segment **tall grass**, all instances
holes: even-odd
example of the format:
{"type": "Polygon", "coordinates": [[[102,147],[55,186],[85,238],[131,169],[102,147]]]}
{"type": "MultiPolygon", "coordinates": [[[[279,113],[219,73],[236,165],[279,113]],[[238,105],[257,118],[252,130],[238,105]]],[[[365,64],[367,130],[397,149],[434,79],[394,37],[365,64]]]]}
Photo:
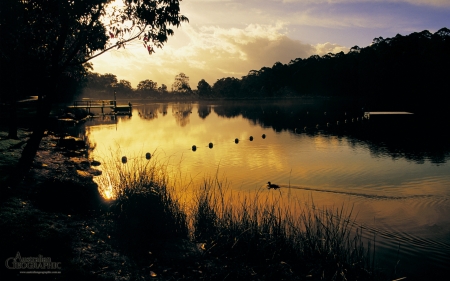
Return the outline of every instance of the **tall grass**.
{"type": "Polygon", "coordinates": [[[102,163],[102,174],[97,180],[101,192],[110,198],[109,211],[115,222],[118,238],[127,250],[138,254],[148,252],[151,247],[162,239],[183,238],[188,238],[188,228],[187,217],[171,188],[168,184],[167,165],[161,162],[154,156],[149,160],[145,159],[144,155],[128,158],[124,164],[119,156],[120,152],[111,152],[111,157],[102,163]]]}
{"type": "Polygon", "coordinates": [[[143,157],[128,158],[125,165],[120,160],[119,153],[115,152],[110,159],[102,164],[103,175],[96,181],[111,195],[110,213],[115,222],[118,238],[126,249],[135,254],[143,255],[163,239],[189,237],[201,245],[204,250],[203,258],[212,262],[214,269],[209,272],[209,279],[252,280],[263,279],[272,280],[372,280],[376,277],[371,259],[370,245],[365,249],[362,239],[362,228],[357,227],[351,210],[343,207],[332,209],[318,209],[310,199],[309,204],[287,204],[280,191],[268,190],[260,190],[254,193],[245,194],[233,191],[226,182],[216,179],[206,179],[200,189],[196,190],[190,210],[183,209],[175,189],[169,186],[169,176],[167,170],[167,165],[154,158],[147,160],[143,157]]]}
{"type": "MultiPolygon", "coordinates": [[[[374,278],[370,261],[370,250],[365,250],[362,239],[362,229],[354,227],[355,223],[352,219],[352,210],[342,208],[321,210],[315,207],[312,201],[307,205],[301,206],[296,210],[291,206],[286,206],[280,193],[262,190],[253,195],[247,194],[232,194],[219,180],[206,180],[197,194],[196,199],[196,208],[193,213],[194,239],[204,243],[205,253],[210,256],[218,257],[224,260],[230,261],[238,267],[246,264],[255,275],[264,276],[270,279],[282,279],[293,280],[297,278],[312,280],[366,280],[374,278]]],[[[234,278],[240,278],[245,276],[234,276],[234,278]]]]}

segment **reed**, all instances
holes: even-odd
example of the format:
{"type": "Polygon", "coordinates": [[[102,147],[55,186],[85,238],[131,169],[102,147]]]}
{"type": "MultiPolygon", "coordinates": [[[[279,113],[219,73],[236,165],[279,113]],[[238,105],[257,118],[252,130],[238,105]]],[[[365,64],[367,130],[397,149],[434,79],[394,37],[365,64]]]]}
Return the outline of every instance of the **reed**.
{"type": "Polygon", "coordinates": [[[362,237],[362,228],[358,228],[351,209],[340,208],[322,209],[316,207],[312,199],[306,204],[291,202],[287,203],[281,192],[262,190],[246,194],[232,190],[227,182],[214,178],[205,180],[201,187],[195,191],[193,203],[189,205],[191,209],[183,208],[175,189],[170,186],[167,165],[153,157],[146,161],[143,156],[128,158],[125,165],[120,160],[120,153],[114,152],[110,160],[103,163],[103,173],[98,180],[105,192],[110,192],[111,198],[109,211],[116,228],[118,239],[127,251],[142,256],[162,240],[182,238],[190,238],[204,249],[202,257],[206,264],[214,264],[212,269],[204,269],[210,280],[256,280],[260,278],[268,280],[374,280],[378,279],[374,266],[370,242],[366,249],[362,237]]]}
{"type": "MultiPolygon", "coordinates": [[[[194,239],[204,244],[206,256],[220,258],[228,263],[228,274],[233,271],[233,263],[236,267],[235,271],[240,271],[237,267],[248,266],[255,275],[264,276],[269,279],[279,279],[294,280],[298,277],[310,280],[368,280],[375,279],[374,270],[370,262],[370,247],[365,251],[362,239],[362,229],[357,228],[352,214],[352,209],[346,210],[343,206],[339,208],[322,210],[316,207],[311,199],[309,204],[301,206],[297,204],[298,209],[285,205],[281,193],[259,191],[254,194],[232,194],[219,180],[206,180],[196,196],[196,207],[193,213],[194,239]]],[[[219,278],[224,276],[215,276],[219,278]]]]}
{"type": "Polygon", "coordinates": [[[109,214],[115,222],[118,239],[123,245],[126,250],[138,254],[146,252],[156,243],[163,239],[188,238],[188,226],[187,217],[168,182],[167,165],[154,157],[148,160],[143,156],[128,157],[125,165],[117,155],[121,155],[120,151],[111,152],[111,156],[102,165],[102,175],[97,179],[101,191],[106,197],[110,197],[109,204],[109,214]]]}

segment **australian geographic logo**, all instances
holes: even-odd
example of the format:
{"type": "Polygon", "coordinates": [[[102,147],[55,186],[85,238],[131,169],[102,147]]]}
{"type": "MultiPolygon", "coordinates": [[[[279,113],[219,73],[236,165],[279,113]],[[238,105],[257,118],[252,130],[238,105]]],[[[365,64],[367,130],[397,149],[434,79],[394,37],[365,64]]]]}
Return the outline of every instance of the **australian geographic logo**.
{"type": "Polygon", "coordinates": [[[37,257],[21,257],[20,252],[17,252],[16,256],[8,258],[5,262],[5,266],[9,269],[18,269],[25,270],[23,269],[36,270],[51,270],[49,269],[57,270],[61,270],[61,262],[51,262],[51,258],[40,255],[37,257]]]}

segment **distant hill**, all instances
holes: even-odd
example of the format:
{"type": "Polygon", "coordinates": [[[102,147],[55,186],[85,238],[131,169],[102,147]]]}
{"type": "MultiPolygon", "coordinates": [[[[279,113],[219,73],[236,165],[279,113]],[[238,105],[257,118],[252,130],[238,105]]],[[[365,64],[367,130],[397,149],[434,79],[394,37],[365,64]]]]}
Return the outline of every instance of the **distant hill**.
{"type": "Polygon", "coordinates": [[[253,96],[266,97],[307,95],[312,96],[330,96],[353,97],[363,99],[374,105],[390,104],[396,107],[400,105],[406,109],[415,110],[437,100],[442,100],[449,92],[450,62],[450,29],[443,28],[433,34],[428,31],[416,32],[406,36],[398,35],[392,38],[375,38],[370,46],[362,48],[354,45],[346,55],[342,52],[335,54],[330,53],[323,56],[314,55],[306,59],[299,58],[292,60],[287,64],[275,63],[271,68],[265,67],[257,71],[253,70],[240,79],[239,96],[253,96]]]}

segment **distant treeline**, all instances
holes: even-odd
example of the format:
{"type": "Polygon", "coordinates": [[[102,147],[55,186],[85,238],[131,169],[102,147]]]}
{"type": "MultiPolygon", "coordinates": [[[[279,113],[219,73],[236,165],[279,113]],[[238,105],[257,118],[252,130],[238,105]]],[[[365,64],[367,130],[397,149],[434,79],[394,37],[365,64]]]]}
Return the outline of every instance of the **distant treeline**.
{"type": "Polygon", "coordinates": [[[181,72],[176,78],[170,90],[164,84],[158,87],[156,82],[149,80],[141,81],[136,89],[132,88],[130,82],[123,80],[118,81],[113,74],[100,75],[91,73],[86,90],[93,92],[110,94],[113,90],[127,97],[142,98],[159,98],[184,97],[205,99],[212,98],[279,98],[309,96],[353,97],[364,100],[373,105],[389,104],[398,108],[399,104],[404,109],[415,109],[429,102],[441,101],[448,92],[448,80],[450,76],[450,30],[445,27],[434,33],[428,31],[416,32],[406,36],[398,35],[392,38],[375,38],[370,46],[362,48],[354,45],[347,54],[342,52],[335,54],[329,53],[322,56],[314,55],[305,59],[297,58],[286,64],[277,62],[271,67],[264,67],[259,70],[252,70],[240,79],[232,77],[218,79],[212,86],[203,79],[198,82],[197,89],[192,90],[189,84],[189,78],[181,72]]]}

